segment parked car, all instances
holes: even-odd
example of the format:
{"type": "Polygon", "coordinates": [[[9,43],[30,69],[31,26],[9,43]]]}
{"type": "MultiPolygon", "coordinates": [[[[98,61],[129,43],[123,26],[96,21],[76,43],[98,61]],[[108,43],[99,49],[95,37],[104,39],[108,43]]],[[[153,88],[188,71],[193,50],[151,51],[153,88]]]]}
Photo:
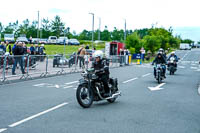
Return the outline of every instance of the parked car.
{"type": "Polygon", "coordinates": [[[18,37],[16,41],[18,42],[22,42],[29,43],[28,39],[25,37],[18,37]]]}
{"type": "Polygon", "coordinates": [[[69,45],[80,45],[80,42],[76,39],[69,39],[68,44],[69,45]]]}
{"type": "Polygon", "coordinates": [[[57,37],[55,36],[49,36],[48,40],[48,44],[57,44],[57,37]]]}
{"type": "Polygon", "coordinates": [[[34,44],[38,44],[39,42],[39,38],[32,38],[32,43],[34,44]]]}
{"type": "Polygon", "coordinates": [[[57,41],[57,44],[63,44],[64,46],[64,42],[66,44],[68,44],[68,38],[66,37],[59,37],[57,41]]]}
{"type": "Polygon", "coordinates": [[[10,43],[14,43],[15,42],[14,35],[15,34],[4,34],[4,41],[8,41],[10,43]]]}
{"type": "Polygon", "coordinates": [[[48,43],[48,39],[39,39],[39,43],[42,44],[47,44],[48,43]]]}

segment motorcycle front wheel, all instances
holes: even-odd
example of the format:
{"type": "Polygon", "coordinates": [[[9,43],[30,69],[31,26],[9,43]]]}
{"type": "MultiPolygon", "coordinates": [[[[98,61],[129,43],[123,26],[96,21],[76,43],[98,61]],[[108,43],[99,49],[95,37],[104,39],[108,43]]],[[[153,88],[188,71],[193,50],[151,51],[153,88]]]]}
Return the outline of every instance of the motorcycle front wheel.
{"type": "Polygon", "coordinates": [[[93,94],[92,90],[89,89],[87,84],[81,84],[83,85],[79,85],[76,92],[76,97],[79,104],[84,108],[88,108],[92,105],[94,97],[93,94]]]}

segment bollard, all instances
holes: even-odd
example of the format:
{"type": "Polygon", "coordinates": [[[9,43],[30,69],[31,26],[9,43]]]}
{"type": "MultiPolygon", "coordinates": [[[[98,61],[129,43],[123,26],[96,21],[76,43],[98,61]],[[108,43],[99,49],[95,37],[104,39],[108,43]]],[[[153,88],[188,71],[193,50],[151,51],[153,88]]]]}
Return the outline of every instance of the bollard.
{"type": "Polygon", "coordinates": [[[137,60],[137,65],[140,65],[140,59],[137,60]]]}

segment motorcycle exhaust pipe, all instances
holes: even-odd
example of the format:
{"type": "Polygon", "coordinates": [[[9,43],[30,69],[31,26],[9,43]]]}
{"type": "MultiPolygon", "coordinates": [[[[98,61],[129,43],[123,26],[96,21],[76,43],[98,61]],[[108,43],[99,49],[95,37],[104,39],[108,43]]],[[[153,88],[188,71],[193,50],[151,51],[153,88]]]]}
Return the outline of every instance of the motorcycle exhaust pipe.
{"type": "Polygon", "coordinates": [[[114,98],[120,95],[121,97],[121,92],[120,91],[114,94],[112,94],[112,96],[104,99],[106,99],[106,100],[114,98]]]}

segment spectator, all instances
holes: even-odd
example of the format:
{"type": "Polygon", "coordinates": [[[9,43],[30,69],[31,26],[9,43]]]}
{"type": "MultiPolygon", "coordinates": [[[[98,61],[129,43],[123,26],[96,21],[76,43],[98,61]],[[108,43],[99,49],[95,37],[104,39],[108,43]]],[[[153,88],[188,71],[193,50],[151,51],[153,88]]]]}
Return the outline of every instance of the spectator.
{"type": "Polygon", "coordinates": [[[15,42],[14,46],[12,48],[12,54],[15,48],[18,43],[19,42],[15,42]]]}
{"type": "Polygon", "coordinates": [[[35,53],[35,47],[33,45],[32,43],[30,49],[31,55],[34,55],[35,53]]]}
{"type": "Polygon", "coordinates": [[[88,44],[85,48],[85,49],[89,49],[89,48],[88,44]]]}
{"type": "Polygon", "coordinates": [[[15,70],[18,63],[19,63],[19,64],[21,68],[22,74],[26,74],[25,73],[23,66],[23,57],[22,56],[24,53],[23,47],[21,42],[19,42],[19,44],[18,42],[16,46],[13,50],[13,53],[15,57],[14,58],[14,64],[12,70],[12,75],[16,75],[15,70]]]}
{"type": "Polygon", "coordinates": [[[12,51],[11,46],[7,40],[6,43],[6,52],[10,53],[8,54],[11,55],[12,55],[12,51]]]}
{"type": "Polygon", "coordinates": [[[5,54],[6,50],[5,44],[2,40],[0,47],[0,50],[1,48],[4,52],[5,54]]]}
{"type": "Polygon", "coordinates": [[[38,55],[39,55],[39,49],[38,44],[35,44],[35,54],[38,55]]]}
{"type": "Polygon", "coordinates": [[[32,37],[31,35],[29,39],[30,43],[31,45],[32,43],[32,37]]]}
{"type": "Polygon", "coordinates": [[[39,47],[39,54],[41,55],[45,55],[45,50],[46,50],[43,43],[42,45],[41,43],[41,47],[39,47]]]}
{"type": "Polygon", "coordinates": [[[40,61],[44,61],[45,56],[43,55],[46,55],[45,50],[44,44],[41,44],[40,48],[39,46],[39,54],[43,56],[40,57],[40,61]]]}
{"type": "Polygon", "coordinates": [[[86,51],[83,45],[79,48],[77,55],[78,55],[79,63],[79,67],[81,68],[83,64],[84,67],[84,56],[86,53],[86,51]]]}
{"type": "Polygon", "coordinates": [[[121,67],[124,62],[124,50],[120,49],[120,65],[121,67]]]}
{"type": "Polygon", "coordinates": [[[27,53],[27,47],[25,43],[24,42],[22,43],[24,55],[28,54],[27,53]]]}

